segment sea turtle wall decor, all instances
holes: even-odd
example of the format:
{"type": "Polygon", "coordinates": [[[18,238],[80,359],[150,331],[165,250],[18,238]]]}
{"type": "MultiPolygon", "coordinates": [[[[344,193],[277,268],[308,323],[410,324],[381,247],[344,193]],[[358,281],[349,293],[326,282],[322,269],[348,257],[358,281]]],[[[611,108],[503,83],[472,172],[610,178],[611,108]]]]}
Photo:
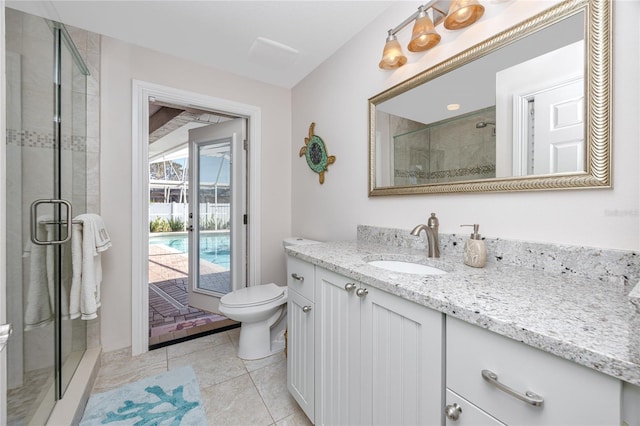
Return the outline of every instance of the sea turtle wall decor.
{"type": "Polygon", "coordinates": [[[299,155],[300,157],[305,156],[307,163],[311,170],[319,174],[319,180],[320,184],[324,184],[324,177],[325,171],[328,171],[328,166],[334,163],[337,157],[328,155],[326,147],[322,139],[318,136],[314,134],[315,123],[312,122],[309,128],[309,136],[304,138],[305,144],[300,150],[299,155]]]}

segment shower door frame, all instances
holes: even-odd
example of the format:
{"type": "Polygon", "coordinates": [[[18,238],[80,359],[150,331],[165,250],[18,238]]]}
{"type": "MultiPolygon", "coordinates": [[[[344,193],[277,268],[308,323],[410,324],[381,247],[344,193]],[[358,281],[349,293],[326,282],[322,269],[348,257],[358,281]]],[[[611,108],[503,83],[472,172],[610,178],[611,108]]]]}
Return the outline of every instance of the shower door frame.
{"type": "MultiPolygon", "coordinates": [[[[2,113],[0,116],[0,223],[5,224],[7,219],[6,214],[6,114],[2,113]]],[[[6,313],[6,226],[0,226],[0,324],[6,324],[7,320],[6,313]]],[[[0,353],[0,393],[3,397],[3,401],[0,405],[0,424],[7,424],[7,407],[6,403],[7,385],[7,351],[3,349],[0,353]]],[[[5,11],[4,2],[0,0],[0,70],[5,70],[6,65],[5,60],[6,51],[5,46],[5,11]]],[[[0,104],[6,111],[6,77],[5,72],[0,72],[0,104]]]]}

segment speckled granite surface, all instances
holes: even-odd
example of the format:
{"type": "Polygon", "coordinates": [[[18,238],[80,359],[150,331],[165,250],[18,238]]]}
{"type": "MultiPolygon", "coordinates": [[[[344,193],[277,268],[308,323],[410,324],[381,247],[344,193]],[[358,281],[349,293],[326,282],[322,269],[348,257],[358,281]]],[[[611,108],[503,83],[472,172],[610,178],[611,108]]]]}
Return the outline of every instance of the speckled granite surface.
{"type": "Polygon", "coordinates": [[[383,230],[371,227],[358,227],[358,241],[335,242],[285,248],[288,254],[345,276],[474,324],[636,385],[640,385],[640,314],[630,301],[629,294],[640,270],[638,255],[622,251],[609,251],[562,246],[533,244],[500,240],[487,241],[490,261],[481,270],[462,264],[462,243],[468,236],[441,236],[441,258],[426,259],[423,238],[405,237],[409,230],[383,230]],[[368,261],[381,259],[414,261],[447,270],[449,274],[426,276],[391,272],[367,264],[368,261]]]}

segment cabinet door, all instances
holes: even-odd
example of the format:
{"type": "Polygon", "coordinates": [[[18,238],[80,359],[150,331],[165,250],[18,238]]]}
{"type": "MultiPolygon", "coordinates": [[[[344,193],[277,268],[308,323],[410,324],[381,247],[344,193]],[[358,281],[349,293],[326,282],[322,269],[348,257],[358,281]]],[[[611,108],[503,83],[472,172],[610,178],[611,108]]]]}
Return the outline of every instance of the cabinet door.
{"type": "Polygon", "coordinates": [[[314,304],[293,290],[288,292],[287,330],[288,335],[287,370],[287,388],[310,420],[314,421],[314,399],[315,395],[314,372],[315,351],[314,344],[314,304]]]}
{"type": "Polygon", "coordinates": [[[363,404],[362,420],[364,424],[379,425],[392,425],[440,424],[443,418],[442,409],[443,405],[442,396],[444,388],[443,365],[443,314],[412,302],[374,288],[368,288],[368,293],[363,299],[361,315],[362,353],[363,404]]]}
{"type": "Polygon", "coordinates": [[[339,425],[356,425],[361,423],[359,418],[361,405],[360,398],[361,391],[360,384],[360,298],[355,295],[354,282],[335,273],[318,268],[316,268],[316,307],[318,311],[317,322],[317,347],[319,351],[318,374],[316,382],[317,389],[318,411],[316,415],[316,424],[339,425]]]}

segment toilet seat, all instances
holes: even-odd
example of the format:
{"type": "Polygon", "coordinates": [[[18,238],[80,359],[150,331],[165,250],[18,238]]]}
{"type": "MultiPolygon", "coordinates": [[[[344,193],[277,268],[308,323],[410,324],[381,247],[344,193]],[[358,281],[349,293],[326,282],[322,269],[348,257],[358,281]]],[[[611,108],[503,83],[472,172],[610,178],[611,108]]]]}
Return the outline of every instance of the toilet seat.
{"type": "Polygon", "coordinates": [[[264,305],[286,297],[285,288],[272,283],[267,284],[243,288],[229,293],[221,298],[219,303],[224,306],[232,308],[250,307],[264,305]]]}

